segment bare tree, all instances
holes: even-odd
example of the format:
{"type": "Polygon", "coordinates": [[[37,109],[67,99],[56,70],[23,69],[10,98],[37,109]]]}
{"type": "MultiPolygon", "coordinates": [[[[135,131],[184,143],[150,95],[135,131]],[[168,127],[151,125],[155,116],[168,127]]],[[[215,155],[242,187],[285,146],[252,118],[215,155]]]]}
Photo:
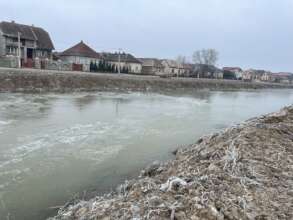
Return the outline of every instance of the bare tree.
{"type": "Polygon", "coordinates": [[[193,56],[193,62],[197,64],[203,64],[212,65],[216,65],[216,64],[218,60],[218,52],[214,49],[203,49],[194,52],[192,58],[193,56]]]}
{"type": "Polygon", "coordinates": [[[202,58],[202,55],[200,54],[202,54],[200,50],[196,51],[193,53],[193,54],[192,58],[194,63],[197,64],[203,64],[204,62],[202,58]]]}
{"type": "Polygon", "coordinates": [[[181,55],[180,55],[176,57],[176,61],[181,64],[185,64],[187,61],[186,57],[181,55]]]}

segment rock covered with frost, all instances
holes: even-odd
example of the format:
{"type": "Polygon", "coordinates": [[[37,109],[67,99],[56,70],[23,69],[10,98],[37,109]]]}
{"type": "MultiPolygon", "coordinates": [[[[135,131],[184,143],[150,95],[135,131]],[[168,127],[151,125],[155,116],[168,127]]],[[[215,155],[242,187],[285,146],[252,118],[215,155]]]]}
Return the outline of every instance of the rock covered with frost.
{"type": "Polygon", "coordinates": [[[270,219],[293,219],[293,107],[287,107],[276,113],[252,119],[241,124],[209,136],[202,137],[197,143],[177,151],[175,160],[165,163],[155,163],[144,170],[138,179],[129,181],[117,188],[117,192],[106,195],[102,197],[97,197],[89,201],[80,201],[60,209],[57,216],[51,220],[90,220],[99,219],[104,220],[121,219],[143,220],[147,219],[154,220],[164,219],[183,220],[203,220],[270,219]]]}

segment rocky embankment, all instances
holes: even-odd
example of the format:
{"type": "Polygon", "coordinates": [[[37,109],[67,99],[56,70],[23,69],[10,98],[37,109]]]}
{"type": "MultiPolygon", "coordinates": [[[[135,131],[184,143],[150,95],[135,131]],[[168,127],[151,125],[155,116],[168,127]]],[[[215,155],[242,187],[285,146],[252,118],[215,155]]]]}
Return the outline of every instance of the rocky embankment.
{"type": "Polygon", "coordinates": [[[143,171],[138,179],[126,182],[117,188],[117,191],[101,197],[97,197],[89,201],[77,201],[66,204],[52,220],[67,220],[72,219],[87,220],[100,219],[104,220],[129,219],[137,220],[150,219],[192,220],[251,219],[261,220],[268,219],[293,219],[293,106],[282,109],[278,112],[252,119],[218,133],[203,137],[196,143],[175,152],[176,156],[174,160],[164,163],[154,163],[143,171]]]}
{"type": "Polygon", "coordinates": [[[274,88],[293,88],[293,85],[274,84],[264,83],[257,83],[228,80],[203,79],[185,78],[162,78],[154,76],[143,76],[123,74],[119,75],[115,74],[85,73],[86,72],[67,72],[29,69],[18,69],[0,68],[0,92],[61,92],[84,91],[133,91],[166,92],[184,92],[202,89],[219,90],[259,89],[274,88]]]}

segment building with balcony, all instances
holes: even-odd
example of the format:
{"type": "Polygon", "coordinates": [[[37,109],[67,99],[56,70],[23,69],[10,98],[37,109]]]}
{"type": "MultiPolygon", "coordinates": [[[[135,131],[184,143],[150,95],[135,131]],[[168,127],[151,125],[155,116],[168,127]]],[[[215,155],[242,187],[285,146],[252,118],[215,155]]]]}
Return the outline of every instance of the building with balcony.
{"type": "Polygon", "coordinates": [[[19,56],[19,47],[20,49],[21,61],[23,65],[31,63],[37,58],[40,60],[47,60],[52,58],[52,51],[54,50],[54,46],[50,37],[49,33],[44,30],[43,28],[32,26],[15,23],[14,21],[8,22],[2,21],[4,22],[0,22],[0,57],[13,56],[19,56]]]}

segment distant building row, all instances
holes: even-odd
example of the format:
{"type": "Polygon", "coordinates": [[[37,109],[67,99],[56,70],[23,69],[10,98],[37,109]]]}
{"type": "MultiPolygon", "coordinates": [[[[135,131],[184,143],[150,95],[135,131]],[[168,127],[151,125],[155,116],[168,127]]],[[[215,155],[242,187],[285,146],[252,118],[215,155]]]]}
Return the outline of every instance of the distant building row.
{"type": "Polygon", "coordinates": [[[53,53],[54,46],[49,34],[43,28],[27,25],[19,24],[13,22],[0,22],[0,66],[15,67],[22,67],[59,70],[88,71],[99,72],[116,72],[151,75],[186,77],[228,79],[251,81],[260,81],[271,82],[292,83],[292,73],[272,73],[268,71],[251,69],[245,71],[238,67],[225,67],[221,69],[209,65],[201,64],[183,64],[173,60],[167,59],[145,58],[137,58],[130,54],[126,53],[98,53],[87,45],[82,41],[74,46],[60,53],[53,53]]]}
{"type": "Polygon", "coordinates": [[[168,59],[144,58],[137,58],[130,54],[126,53],[98,53],[87,45],[83,41],[70,48],[61,53],[54,53],[54,59],[72,63],[74,64],[75,68],[74,70],[87,71],[92,71],[93,64],[99,66],[99,64],[114,66],[112,69],[117,69],[120,65],[120,70],[126,69],[128,73],[140,74],[149,75],[160,75],[173,76],[186,77],[195,76],[195,70],[199,73],[198,77],[204,76],[204,72],[207,72],[207,76],[210,78],[224,78],[221,70],[214,67],[203,65],[182,64],[176,61],[168,59]]]}
{"type": "Polygon", "coordinates": [[[222,71],[214,67],[202,65],[181,64],[175,61],[166,59],[163,60],[147,58],[143,58],[139,59],[130,54],[122,53],[123,54],[113,53],[98,53],[93,49],[88,46],[82,41],[76,45],[68,49],[61,53],[53,53],[54,46],[48,32],[41,28],[33,26],[18,24],[14,22],[0,22],[0,58],[1,56],[0,65],[5,63],[3,62],[7,60],[10,65],[6,66],[17,67],[18,63],[19,50],[20,52],[20,65],[23,67],[62,70],[90,71],[106,65],[108,69],[116,72],[120,65],[121,72],[125,71],[129,73],[155,75],[180,76],[206,77],[211,78],[223,78],[222,71]]]}
{"type": "Polygon", "coordinates": [[[288,84],[293,82],[293,74],[289,72],[272,73],[272,72],[264,70],[258,70],[254,69],[242,70],[241,68],[237,67],[224,67],[223,70],[224,75],[230,75],[232,78],[249,82],[267,82],[280,83],[284,83],[288,84]]]}

